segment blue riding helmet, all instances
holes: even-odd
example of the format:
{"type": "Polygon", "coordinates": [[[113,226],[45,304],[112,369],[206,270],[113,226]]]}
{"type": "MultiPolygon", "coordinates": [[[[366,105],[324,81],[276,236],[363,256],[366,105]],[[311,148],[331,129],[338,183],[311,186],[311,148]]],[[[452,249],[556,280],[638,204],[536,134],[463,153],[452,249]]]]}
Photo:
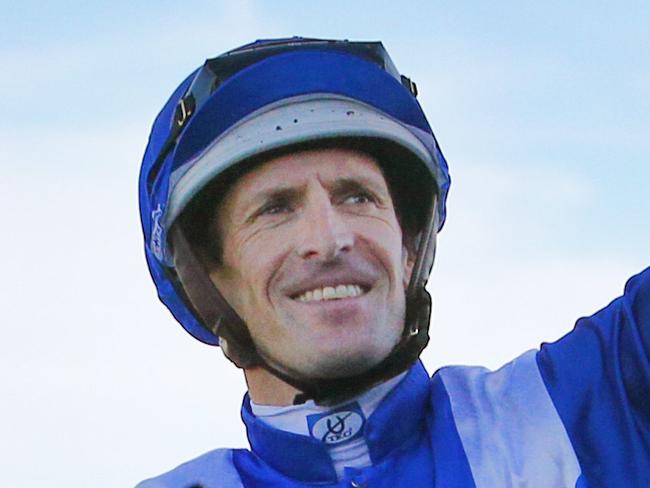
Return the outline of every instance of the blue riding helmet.
{"type": "MultiPolygon", "coordinates": [[[[142,163],[139,181],[140,212],[144,235],[146,259],[160,298],[185,329],[194,337],[208,344],[217,345],[228,323],[238,319],[231,309],[222,313],[228,306],[223,299],[208,313],[201,312],[203,297],[194,298],[206,280],[192,286],[187,276],[201,274],[196,265],[185,272],[182,251],[184,238],[175,239],[177,223],[190,203],[208,184],[234,167],[266,153],[307,143],[350,140],[367,141],[368,146],[390,144],[403,152],[405,164],[396,170],[404,175],[430,175],[433,188],[430,194],[415,195],[423,202],[427,214],[416,237],[417,249],[416,263],[407,294],[407,319],[403,343],[420,334],[418,346],[409,353],[410,363],[427,343],[431,300],[424,288],[432,266],[435,250],[435,234],[441,229],[445,219],[445,204],[450,182],[447,165],[419,103],[415,84],[397,71],[381,43],[291,38],[254,42],[209,60],[181,83],[164,106],[154,122],[142,163]]],[[[271,370],[284,379],[288,375],[272,365],[271,370]]]]}

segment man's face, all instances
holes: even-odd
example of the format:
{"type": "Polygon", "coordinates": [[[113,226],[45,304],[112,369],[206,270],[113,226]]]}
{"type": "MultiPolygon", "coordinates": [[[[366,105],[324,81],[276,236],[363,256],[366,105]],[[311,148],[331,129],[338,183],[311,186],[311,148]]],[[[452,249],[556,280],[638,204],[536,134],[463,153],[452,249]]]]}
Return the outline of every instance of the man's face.
{"type": "Polygon", "coordinates": [[[341,377],[363,372],[386,357],[399,340],[403,328],[405,311],[405,292],[412,266],[403,243],[402,234],[386,181],[378,165],[372,157],[351,149],[328,148],[296,152],[270,159],[236,181],[218,208],[216,229],[220,234],[223,252],[221,265],[210,275],[224,296],[246,323],[259,351],[270,361],[292,372],[313,377],[341,377]]]}

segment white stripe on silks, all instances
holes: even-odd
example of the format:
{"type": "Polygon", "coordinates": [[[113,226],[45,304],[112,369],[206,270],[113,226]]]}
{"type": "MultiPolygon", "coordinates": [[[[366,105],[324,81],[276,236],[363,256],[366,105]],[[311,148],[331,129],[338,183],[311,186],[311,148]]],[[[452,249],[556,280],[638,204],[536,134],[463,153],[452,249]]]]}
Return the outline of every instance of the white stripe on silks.
{"type": "Polygon", "coordinates": [[[580,468],[568,435],[547,391],[536,362],[536,350],[530,350],[493,373],[483,367],[448,367],[440,370],[441,379],[449,395],[453,415],[477,488],[545,488],[574,487],[577,479],[580,475],[580,468]]]}

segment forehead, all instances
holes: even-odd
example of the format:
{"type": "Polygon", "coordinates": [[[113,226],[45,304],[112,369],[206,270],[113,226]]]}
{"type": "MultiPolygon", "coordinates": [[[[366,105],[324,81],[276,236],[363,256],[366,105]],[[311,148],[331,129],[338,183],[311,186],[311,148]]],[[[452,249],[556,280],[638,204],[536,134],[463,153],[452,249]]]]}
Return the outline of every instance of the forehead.
{"type": "Polygon", "coordinates": [[[387,185],[382,171],[375,158],[363,152],[354,149],[342,148],[319,148],[292,152],[265,160],[239,178],[229,190],[226,198],[232,200],[247,200],[259,193],[265,193],[281,188],[304,185],[311,179],[316,178],[324,185],[343,179],[355,179],[387,190],[387,185]]]}

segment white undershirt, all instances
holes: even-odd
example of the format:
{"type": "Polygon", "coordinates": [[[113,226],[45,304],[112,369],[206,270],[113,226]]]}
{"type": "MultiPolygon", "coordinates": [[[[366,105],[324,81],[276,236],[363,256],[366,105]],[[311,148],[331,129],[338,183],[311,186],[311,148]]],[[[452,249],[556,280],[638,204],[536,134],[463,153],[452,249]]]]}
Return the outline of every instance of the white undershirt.
{"type": "MultiPolygon", "coordinates": [[[[316,405],[314,401],[310,400],[301,405],[279,406],[259,405],[251,401],[252,411],[256,417],[274,428],[300,435],[311,436],[307,420],[307,416],[322,414],[335,409],[344,404],[357,401],[366,419],[370,416],[388,393],[399,383],[406,373],[402,374],[374,387],[355,398],[347,401],[340,405],[331,406],[327,407],[316,405]]],[[[363,468],[371,465],[368,448],[365,438],[361,436],[349,442],[327,446],[339,480],[342,478],[345,467],[363,468]]]]}

